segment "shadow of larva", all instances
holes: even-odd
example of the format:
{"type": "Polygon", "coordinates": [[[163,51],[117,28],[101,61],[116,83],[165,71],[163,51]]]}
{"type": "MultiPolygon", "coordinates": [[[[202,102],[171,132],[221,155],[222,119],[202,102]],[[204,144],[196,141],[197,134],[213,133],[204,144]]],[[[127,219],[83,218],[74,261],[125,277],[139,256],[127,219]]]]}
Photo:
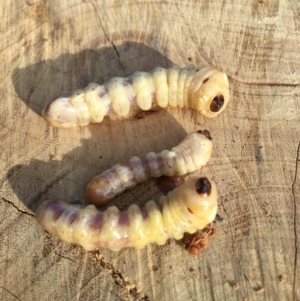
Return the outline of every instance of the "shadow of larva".
{"type": "Polygon", "coordinates": [[[102,83],[108,80],[114,76],[126,76],[137,70],[148,72],[158,65],[167,68],[172,66],[173,62],[156,50],[143,44],[130,41],[128,41],[118,46],[118,54],[112,46],[84,50],[78,53],[73,54],[63,53],[56,58],[42,61],[28,66],[24,68],[16,68],[13,72],[12,77],[12,81],[16,91],[21,100],[31,109],[40,116],[44,106],[50,101],[59,95],[80,88],[87,86],[89,82],[102,83]]]}

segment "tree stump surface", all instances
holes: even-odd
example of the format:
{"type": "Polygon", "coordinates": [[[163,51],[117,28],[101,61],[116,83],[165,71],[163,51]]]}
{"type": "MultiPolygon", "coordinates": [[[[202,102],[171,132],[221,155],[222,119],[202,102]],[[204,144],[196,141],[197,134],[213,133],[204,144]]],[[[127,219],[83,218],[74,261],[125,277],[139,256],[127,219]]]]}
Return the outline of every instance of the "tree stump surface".
{"type": "MultiPolygon", "coordinates": [[[[4,1],[0,4],[1,18],[0,118],[1,153],[0,288],[0,299],[8,301],[23,300],[245,300],[300,300],[300,171],[298,167],[300,158],[300,72],[300,2],[292,0],[271,0],[231,1],[220,0],[182,1],[133,1],[127,0],[103,1],[44,1],[29,0],[25,1],[4,1]],[[134,155],[144,155],[150,151],[159,151],[176,146],[188,133],[200,129],[208,129],[213,137],[214,147],[212,157],[207,166],[195,174],[204,174],[216,180],[219,191],[218,213],[225,221],[212,224],[217,233],[202,253],[192,256],[173,240],[164,246],[149,245],[141,250],[126,248],[117,253],[104,249],[86,253],[81,247],[64,242],[43,230],[35,221],[35,210],[45,199],[54,198],[84,201],[84,188],[92,177],[115,164],[124,162],[134,155]],[[147,114],[142,119],[116,120],[105,119],[102,123],[80,128],[58,129],[48,125],[41,116],[42,107],[55,96],[81,88],[93,81],[102,83],[114,76],[126,76],[135,71],[150,71],[156,66],[169,67],[176,64],[182,67],[191,63],[195,65],[208,65],[225,71],[229,76],[231,98],[226,110],[215,119],[207,119],[191,110],[169,109],[147,114]]],[[[141,205],[151,198],[157,199],[158,189],[154,180],[140,185],[116,198],[112,203],[124,210],[131,202],[141,205]]]]}

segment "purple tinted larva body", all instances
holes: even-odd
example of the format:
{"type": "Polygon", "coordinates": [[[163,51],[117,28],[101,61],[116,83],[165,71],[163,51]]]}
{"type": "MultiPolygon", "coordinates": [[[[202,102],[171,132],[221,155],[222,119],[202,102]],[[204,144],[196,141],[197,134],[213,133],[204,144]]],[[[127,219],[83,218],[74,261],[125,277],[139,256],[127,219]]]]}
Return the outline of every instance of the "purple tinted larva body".
{"type": "Polygon", "coordinates": [[[143,209],[134,204],[130,206],[126,211],[120,212],[117,207],[113,206],[104,211],[100,211],[93,205],[84,206],[71,204],[65,201],[59,200],[49,200],[43,203],[38,209],[36,213],[37,221],[49,232],[59,237],[65,241],[78,244],[88,251],[100,248],[106,248],[116,251],[124,247],[133,247],[139,250],[151,242],[162,246],[170,238],[181,239],[184,233],[194,233],[198,230],[202,229],[214,220],[217,210],[217,191],[215,183],[205,177],[199,178],[191,178],[181,186],[168,193],[168,195],[160,197],[159,204],[153,201],[147,202],[143,209]]]}
{"type": "Polygon", "coordinates": [[[88,202],[99,206],[107,203],[117,195],[133,187],[139,183],[144,182],[152,178],[157,178],[163,176],[179,176],[194,172],[204,166],[210,158],[212,151],[212,141],[207,130],[189,133],[186,138],[175,147],[170,150],[164,150],[159,153],[150,152],[144,157],[134,157],[124,164],[117,164],[92,179],[87,186],[85,191],[85,195],[88,202]]]}
{"type": "Polygon", "coordinates": [[[131,116],[135,113],[142,111],[146,111],[156,107],[166,108],[168,106],[172,107],[189,108],[199,111],[203,115],[210,118],[217,116],[224,110],[229,100],[229,84],[226,74],[209,67],[197,67],[190,65],[183,68],[177,66],[167,69],[161,67],[157,67],[150,72],[135,72],[127,78],[115,77],[102,85],[94,83],[89,84],[86,88],[66,94],[54,99],[46,105],[42,112],[42,116],[53,126],[66,128],[78,125],[83,126],[93,123],[101,123],[106,115],[112,118],[125,118],[131,116]]]}

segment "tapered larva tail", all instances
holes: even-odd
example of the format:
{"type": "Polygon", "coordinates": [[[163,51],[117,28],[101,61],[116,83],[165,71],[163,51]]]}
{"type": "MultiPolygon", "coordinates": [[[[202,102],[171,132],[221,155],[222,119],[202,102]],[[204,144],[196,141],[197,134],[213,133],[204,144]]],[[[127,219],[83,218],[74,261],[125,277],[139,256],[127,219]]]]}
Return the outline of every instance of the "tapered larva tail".
{"type": "Polygon", "coordinates": [[[58,236],[65,241],[78,244],[88,251],[102,247],[117,251],[124,247],[134,247],[138,249],[145,247],[148,243],[155,243],[159,245],[165,244],[168,238],[181,239],[184,233],[194,233],[213,221],[216,215],[217,207],[217,191],[215,183],[205,177],[193,178],[189,180],[181,186],[175,189],[166,196],[161,197],[158,205],[153,201],[147,202],[144,208],[140,209],[137,205],[131,205],[126,212],[120,212],[117,207],[113,206],[102,212],[98,210],[94,205],[89,205],[85,207],[81,205],[75,205],[59,200],[48,200],[39,207],[36,214],[37,221],[49,232],[58,236]]]}
{"type": "Polygon", "coordinates": [[[209,67],[197,67],[190,65],[182,69],[176,65],[169,69],[165,69],[161,67],[157,67],[149,73],[145,72],[136,72],[127,78],[116,77],[101,85],[94,83],[89,84],[84,90],[77,90],[72,93],[62,95],[48,103],[45,107],[42,112],[43,117],[53,126],[66,128],[78,125],[83,126],[93,123],[100,123],[106,115],[112,118],[125,118],[133,115],[140,111],[146,111],[156,107],[166,108],[167,106],[185,108],[190,108],[200,112],[205,116],[211,118],[221,113],[225,108],[229,100],[229,84],[226,74],[209,67]]]}
{"type": "Polygon", "coordinates": [[[89,183],[86,188],[85,195],[88,202],[99,206],[107,203],[117,195],[133,187],[139,183],[144,182],[153,177],[157,178],[163,175],[170,176],[182,175],[194,172],[206,164],[210,158],[212,151],[212,142],[208,131],[204,130],[188,134],[186,138],[178,145],[170,150],[164,150],[159,153],[150,152],[144,157],[134,157],[124,164],[117,164],[110,169],[95,177],[89,183]]]}

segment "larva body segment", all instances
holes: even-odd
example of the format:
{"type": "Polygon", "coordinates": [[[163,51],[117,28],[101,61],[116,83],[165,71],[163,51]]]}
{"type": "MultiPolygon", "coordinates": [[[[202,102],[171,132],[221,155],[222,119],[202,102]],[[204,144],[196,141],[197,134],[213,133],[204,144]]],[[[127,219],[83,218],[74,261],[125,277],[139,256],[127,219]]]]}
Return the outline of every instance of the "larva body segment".
{"type": "Polygon", "coordinates": [[[183,175],[194,172],[204,166],[210,158],[212,151],[212,142],[208,131],[199,131],[188,134],[184,140],[175,147],[170,150],[164,150],[159,153],[150,152],[144,157],[133,157],[126,163],[114,165],[111,169],[105,171],[92,179],[86,188],[85,195],[88,202],[99,206],[107,203],[117,195],[133,187],[139,183],[144,182],[153,177],[170,176],[176,176],[183,175]]]}
{"type": "Polygon", "coordinates": [[[156,107],[166,108],[167,106],[193,109],[210,118],[214,117],[224,110],[229,100],[229,84],[226,74],[209,67],[197,67],[190,65],[184,68],[177,66],[167,69],[160,67],[156,67],[152,72],[135,72],[127,78],[116,77],[101,85],[94,83],[89,84],[85,89],[77,90],[70,94],[65,94],[49,102],[42,111],[42,116],[53,126],[66,128],[78,125],[84,126],[90,123],[100,123],[106,115],[112,118],[124,118],[129,117],[142,110],[146,111],[156,107]]]}
{"type": "Polygon", "coordinates": [[[93,205],[84,206],[71,204],[65,201],[59,200],[49,200],[43,203],[38,209],[36,213],[37,221],[49,232],[68,242],[78,244],[88,251],[103,247],[116,251],[124,247],[133,247],[139,249],[144,247],[150,243],[155,243],[159,245],[165,244],[168,238],[182,239],[184,232],[193,233],[203,228],[215,219],[217,208],[217,191],[215,183],[205,177],[199,178],[192,178],[182,185],[172,191],[166,196],[161,197],[158,205],[153,201],[147,202],[144,208],[140,209],[137,205],[130,205],[127,211],[121,212],[114,206],[110,207],[105,211],[101,212],[93,205]]]}

